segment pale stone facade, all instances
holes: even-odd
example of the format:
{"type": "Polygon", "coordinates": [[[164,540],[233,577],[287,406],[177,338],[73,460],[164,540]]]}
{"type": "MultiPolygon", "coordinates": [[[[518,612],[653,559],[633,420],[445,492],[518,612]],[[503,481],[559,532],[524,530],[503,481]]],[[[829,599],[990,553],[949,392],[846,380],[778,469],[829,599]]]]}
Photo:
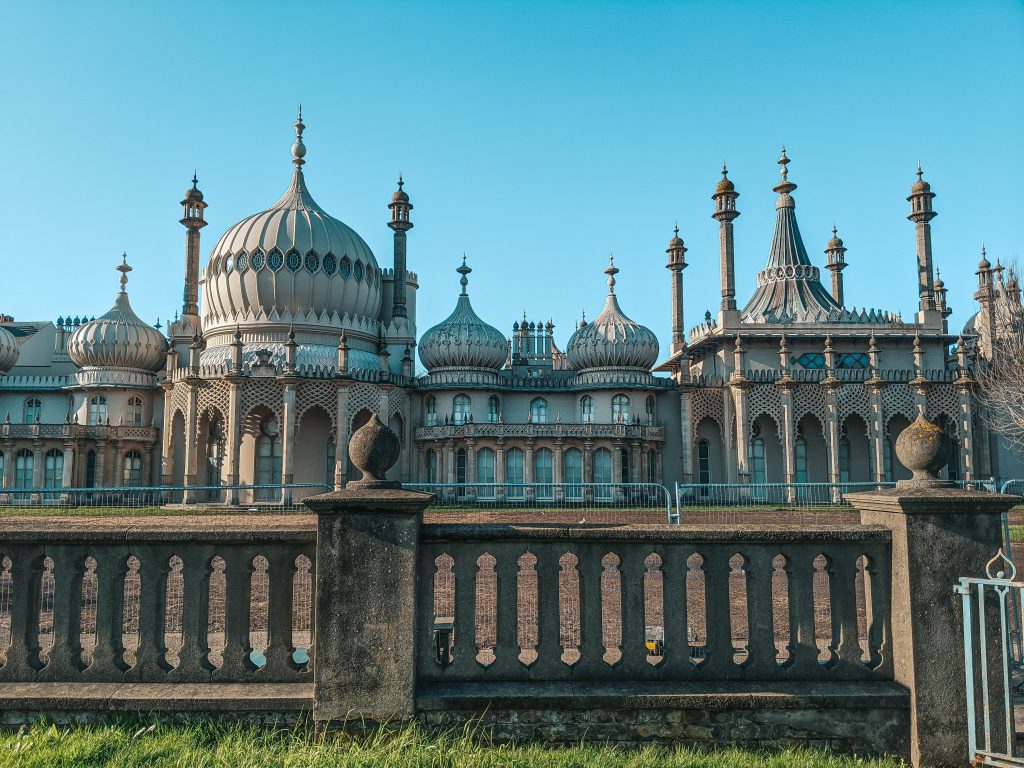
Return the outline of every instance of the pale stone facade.
{"type": "Polygon", "coordinates": [[[206,203],[195,179],[182,202],[186,239],[183,308],[164,335],[135,316],[128,302],[126,260],[115,306],[99,319],[60,318],[57,323],[0,321],[0,451],[4,489],[184,485],[191,500],[280,501],[281,490],[208,492],[206,486],[317,484],[339,487],[353,476],[346,451],[349,436],[375,411],[399,434],[404,449],[391,475],[406,481],[473,485],[465,494],[542,500],[566,493],[602,495],[612,490],[561,490],[560,484],[883,481],[907,475],[893,454],[894,438],[920,411],[943,424],[959,445],[947,474],[963,480],[1023,476],[1020,464],[983,427],[972,392],[970,358],[989,351],[1000,301],[1021,302],[1017,280],[983,259],[978,271],[980,308],[959,337],[948,332],[945,287],[934,277],[930,233],[933,193],[920,174],[908,199],[916,228],[919,310],[913,319],[847,305],[842,278],[847,249],[834,230],[825,252],[832,288],[826,289],[801,240],[784,151],[774,239],[752,296],[742,309],[737,302],[732,229],[739,196],[725,170],[713,196],[720,231],[721,303],[719,313],[684,334],[683,287],[686,248],[677,230],[669,245],[671,350],[661,364],[655,334],[626,317],[613,290],[618,269],[611,263],[604,310],[591,322],[582,321],[562,351],[550,323],[517,321],[509,337],[477,316],[470,302],[466,261],[459,268],[462,288],[451,316],[419,337],[416,327],[417,274],[408,270],[407,239],[413,207],[401,181],[388,207],[394,238],[393,266],[383,268],[360,235],[315,204],[303,176],[305,152],[301,115],[295,126],[292,182],[279,202],[229,228],[200,267],[206,203]],[[418,353],[427,373],[416,376],[413,357],[418,353]]]}

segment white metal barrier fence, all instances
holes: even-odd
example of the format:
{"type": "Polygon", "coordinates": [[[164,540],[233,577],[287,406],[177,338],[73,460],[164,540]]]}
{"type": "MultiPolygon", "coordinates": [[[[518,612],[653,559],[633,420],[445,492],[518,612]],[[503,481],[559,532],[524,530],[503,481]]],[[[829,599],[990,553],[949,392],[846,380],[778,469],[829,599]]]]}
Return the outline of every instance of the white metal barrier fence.
{"type": "Polygon", "coordinates": [[[1019,609],[1024,582],[1014,581],[1016,570],[1011,560],[1001,550],[986,566],[986,578],[961,577],[955,591],[961,596],[963,613],[963,630],[969,757],[971,765],[1000,766],[1024,766],[1024,758],[1017,747],[1014,711],[1014,686],[1012,677],[1013,655],[1012,624],[1020,622],[1019,609]]]}
{"type": "Polygon", "coordinates": [[[294,483],[290,484],[262,485],[152,486],[101,488],[54,487],[38,488],[0,488],[0,512],[15,514],[26,511],[43,512],[50,510],[57,512],[80,508],[87,511],[110,513],[124,512],[129,513],[145,510],[174,509],[182,511],[212,507],[220,507],[284,510],[306,510],[300,499],[331,490],[330,485],[314,483],[294,483]]]}
{"type": "Polygon", "coordinates": [[[455,521],[463,512],[492,511],[498,515],[539,522],[582,523],[675,522],[669,489],[657,483],[420,483],[403,483],[404,488],[432,493],[437,496],[429,510],[435,513],[451,513],[455,521]]]}

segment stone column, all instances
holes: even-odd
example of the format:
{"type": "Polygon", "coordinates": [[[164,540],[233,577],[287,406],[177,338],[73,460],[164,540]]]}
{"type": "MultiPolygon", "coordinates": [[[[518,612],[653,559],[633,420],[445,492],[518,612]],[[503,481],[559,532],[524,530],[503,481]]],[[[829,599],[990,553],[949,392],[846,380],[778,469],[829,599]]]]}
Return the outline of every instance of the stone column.
{"type": "Polygon", "coordinates": [[[964,376],[956,382],[960,412],[959,442],[961,479],[971,481],[977,478],[973,453],[974,449],[973,417],[971,392],[973,381],[964,376]]]}
{"type": "Polygon", "coordinates": [[[535,490],[532,485],[534,478],[533,472],[534,464],[533,458],[534,454],[534,442],[532,438],[528,438],[526,442],[524,453],[524,466],[523,470],[524,478],[524,483],[527,484],[524,490],[524,495],[527,501],[531,501],[535,496],[535,490]]]}
{"type": "Polygon", "coordinates": [[[693,483],[696,475],[694,463],[692,413],[692,398],[693,388],[685,385],[680,391],[680,430],[682,474],[681,483],[693,483]]]}
{"type": "Polygon", "coordinates": [[[125,485],[123,476],[124,454],[124,447],[122,441],[114,440],[113,475],[111,485],[117,487],[125,485]]]}
{"type": "Polygon", "coordinates": [[[173,478],[174,454],[173,425],[174,414],[172,407],[173,384],[167,383],[164,390],[163,429],[162,435],[161,468],[161,484],[168,486],[172,484],[173,478]]]}
{"type": "Polygon", "coordinates": [[[16,457],[14,449],[14,443],[10,441],[5,441],[3,445],[3,450],[5,459],[3,469],[2,483],[0,483],[4,489],[13,489],[16,463],[16,457]]]}
{"type": "MultiPolygon", "coordinates": [[[[786,483],[797,483],[795,459],[795,445],[794,434],[796,429],[793,412],[793,389],[796,385],[788,376],[778,383],[780,390],[780,400],[782,411],[781,435],[784,459],[784,475],[786,483]]],[[[791,496],[793,488],[787,491],[791,496]]]]}
{"type": "MultiPolygon", "coordinates": [[[[228,385],[228,412],[226,416],[226,436],[228,485],[233,486],[239,485],[240,477],[241,412],[241,385],[237,382],[231,381],[228,385]]],[[[238,505],[239,495],[237,488],[232,488],[228,493],[227,503],[231,505],[238,505]]]]}
{"type": "Polygon", "coordinates": [[[350,395],[347,384],[342,383],[338,385],[336,407],[336,420],[337,424],[335,450],[334,490],[339,491],[344,487],[346,480],[349,433],[348,399],[350,395]]]}
{"type": "Polygon", "coordinates": [[[346,723],[356,727],[384,723],[395,724],[413,719],[416,711],[416,652],[422,639],[417,635],[416,608],[416,575],[422,512],[435,496],[402,489],[400,483],[383,479],[400,455],[400,443],[397,436],[375,416],[352,436],[349,449],[352,462],[362,473],[362,480],[347,483],[346,489],[304,499],[304,503],[318,516],[317,537],[315,615],[316,661],[314,668],[314,721],[318,727],[346,723]]]}
{"type": "Polygon", "coordinates": [[[44,485],[45,461],[45,455],[43,447],[40,443],[33,443],[33,461],[32,488],[42,488],[44,485]]]}
{"type": "MultiPolygon", "coordinates": [[[[734,380],[730,387],[733,396],[736,444],[735,456],[737,481],[741,483],[750,483],[749,458],[749,429],[747,413],[746,390],[750,384],[741,374],[737,378],[734,373],[734,380]]],[[[727,436],[724,436],[724,442],[727,442],[727,436]]]]}
{"type": "Polygon", "coordinates": [[[466,489],[466,496],[471,500],[475,499],[476,493],[476,486],[471,484],[476,483],[476,457],[475,440],[469,437],[466,441],[466,481],[468,486],[466,489]]]}
{"type": "Polygon", "coordinates": [[[630,456],[629,477],[622,480],[631,483],[639,482],[642,475],[642,455],[639,442],[635,440],[631,442],[629,450],[630,456]]]}
{"type": "MultiPolygon", "coordinates": [[[[280,482],[284,487],[294,482],[295,441],[297,425],[296,402],[297,389],[295,381],[289,381],[284,384],[283,392],[282,447],[282,472],[280,482]]],[[[281,500],[284,505],[289,506],[292,500],[292,490],[288,488],[282,488],[281,500]]]]}
{"type": "MultiPolygon", "coordinates": [[[[185,417],[185,423],[184,444],[185,448],[183,485],[188,487],[196,484],[198,471],[197,467],[198,463],[197,452],[200,437],[197,433],[197,422],[198,418],[197,409],[198,388],[189,382],[188,386],[188,400],[185,417]]],[[[183,499],[185,503],[195,501],[194,492],[185,489],[183,493],[183,499]]],[[[99,455],[96,462],[99,466],[99,455]]],[[[100,472],[97,468],[97,477],[100,472]]]]}
{"type": "MultiPolygon", "coordinates": [[[[840,435],[840,427],[838,417],[837,392],[840,385],[837,379],[831,378],[831,372],[828,377],[820,383],[825,389],[827,446],[829,463],[829,482],[837,485],[840,481],[839,451],[840,435]]],[[[839,488],[834,488],[832,495],[834,501],[838,501],[839,488]]]]}
{"type": "MultiPolygon", "coordinates": [[[[883,526],[892,530],[892,555],[890,607],[894,680],[910,690],[910,757],[914,766],[967,766],[967,722],[961,598],[953,589],[960,577],[984,577],[987,563],[1001,547],[1001,515],[1024,499],[1014,496],[964,491],[937,479],[937,473],[945,464],[951,451],[949,438],[919,415],[917,420],[900,435],[895,446],[899,460],[914,473],[914,480],[900,481],[895,489],[848,495],[847,500],[859,510],[862,524],[883,526]]],[[[997,743],[1001,726],[993,725],[997,743]]],[[[1002,722],[998,713],[992,723],[1002,722]]]]}
{"type": "Polygon", "coordinates": [[[505,461],[506,455],[506,444],[503,438],[498,438],[496,446],[495,481],[498,485],[495,490],[495,497],[500,500],[505,499],[505,488],[502,484],[507,482],[505,461]]]}
{"type": "Polygon", "coordinates": [[[871,449],[874,457],[875,481],[880,483],[885,482],[885,453],[886,447],[884,418],[882,400],[882,395],[885,385],[883,380],[873,377],[864,384],[868,388],[870,400],[870,422],[868,426],[871,439],[871,449]]]}
{"type": "Polygon", "coordinates": [[[107,487],[105,472],[106,443],[98,439],[95,446],[96,457],[94,475],[95,487],[100,488],[107,487]]]}

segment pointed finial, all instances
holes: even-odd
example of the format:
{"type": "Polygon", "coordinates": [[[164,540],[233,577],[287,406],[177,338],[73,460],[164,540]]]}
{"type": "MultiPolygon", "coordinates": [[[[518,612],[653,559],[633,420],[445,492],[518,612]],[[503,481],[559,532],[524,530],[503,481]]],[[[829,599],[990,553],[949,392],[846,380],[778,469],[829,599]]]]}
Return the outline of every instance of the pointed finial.
{"type": "Polygon", "coordinates": [[[781,149],[781,158],[777,161],[781,166],[782,181],[785,182],[788,180],[788,170],[787,166],[790,161],[787,156],[784,144],[781,149]]]}
{"type": "Polygon", "coordinates": [[[834,220],[832,230],[833,234],[833,238],[837,238],[837,227],[835,222],[834,220]]]}
{"type": "Polygon", "coordinates": [[[722,172],[723,178],[723,179],[727,178],[728,169],[725,160],[723,160],[722,169],[721,174],[722,172]]]}
{"type": "MultiPolygon", "coordinates": [[[[455,271],[461,275],[460,280],[460,284],[462,287],[461,294],[466,296],[468,281],[467,275],[472,272],[471,268],[467,266],[465,253],[464,255],[463,253],[461,265],[455,271]]],[[[525,311],[524,313],[524,321],[525,319],[525,311]]]]}
{"type": "Polygon", "coordinates": [[[402,189],[404,185],[403,174],[400,172],[397,184],[400,190],[402,189]]]}
{"type": "Polygon", "coordinates": [[[119,279],[121,294],[126,293],[126,285],[128,281],[127,273],[133,270],[132,268],[127,262],[126,252],[122,254],[122,263],[115,268],[121,273],[121,277],[119,279]]]}
{"type": "Polygon", "coordinates": [[[678,222],[676,219],[674,226],[674,234],[677,238],[678,237],[679,231],[678,222]]]}
{"type": "Polygon", "coordinates": [[[293,163],[297,169],[301,170],[301,166],[305,163],[304,158],[307,151],[302,139],[305,126],[302,121],[301,102],[298,108],[298,115],[294,127],[296,134],[296,138],[291,150],[293,157],[293,163]]]}
{"type": "Polygon", "coordinates": [[[159,331],[162,327],[159,316],[158,318],[157,316],[156,322],[154,326],[159,331]]]}
{"type": "Polygon", "coordinates": [[[922,162],[918,161],[917,166],[916,175],[917,175],[919,182],[922,178],[923,174],[921,163],[922,162]]]}
{"type": "Polygon", "coordinates": [[[193,189],[197,189],[198,180],[197,177],[197,169],[194,169],[194,172],[192,180],[193,189]]]}
{"type": "Polygon", "coordinates": [[[616,283],[615,276],[620,270],[614,265],[614,258],[613,254],[609,254],[609,266],[603,270],[605,274],[609,275],[607,282],[609,289],[609,294],[614,294],[614,287],[616,283]]]}

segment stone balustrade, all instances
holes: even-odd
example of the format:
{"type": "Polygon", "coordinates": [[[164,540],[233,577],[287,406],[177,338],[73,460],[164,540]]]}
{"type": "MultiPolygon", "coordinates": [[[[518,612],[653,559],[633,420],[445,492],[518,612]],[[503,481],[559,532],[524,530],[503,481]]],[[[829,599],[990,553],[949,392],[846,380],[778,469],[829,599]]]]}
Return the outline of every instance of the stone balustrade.
{"type": "Polygon", "coordinates": [[[131,440],[153,443],[159,438],[157,428],[153,426],[131,425],[86,425],[68,422],[62,423],[41,423],[19,424],[5,422],[0,425],[0,438],[41,438],[60,439],[131,440]]]}
{"type": "Polygon", "coordinates": [[[311,677],[313,565],[315,561],[315,530],[308,519],[264,516],[257,527],[246,517],[221,516],[212,518],[82,519],[43,518],[0,519],[0,609],[9,615],[9,641],[0,675],[2,681],[182,683],[207,682],[300,682],[311,677]]]}
{"type": "Polygon", "coordinates": [[[632,439],[665,441],[665,427],[625,423],[591,423],[581,424],[559,423],[480,423],[474,422],[459,425],[450,424],[422,427],[415,429],[414,440],[421,441],[476,437],[507,438],[511,437],[534,438],[589,438],[632,439]]]}

